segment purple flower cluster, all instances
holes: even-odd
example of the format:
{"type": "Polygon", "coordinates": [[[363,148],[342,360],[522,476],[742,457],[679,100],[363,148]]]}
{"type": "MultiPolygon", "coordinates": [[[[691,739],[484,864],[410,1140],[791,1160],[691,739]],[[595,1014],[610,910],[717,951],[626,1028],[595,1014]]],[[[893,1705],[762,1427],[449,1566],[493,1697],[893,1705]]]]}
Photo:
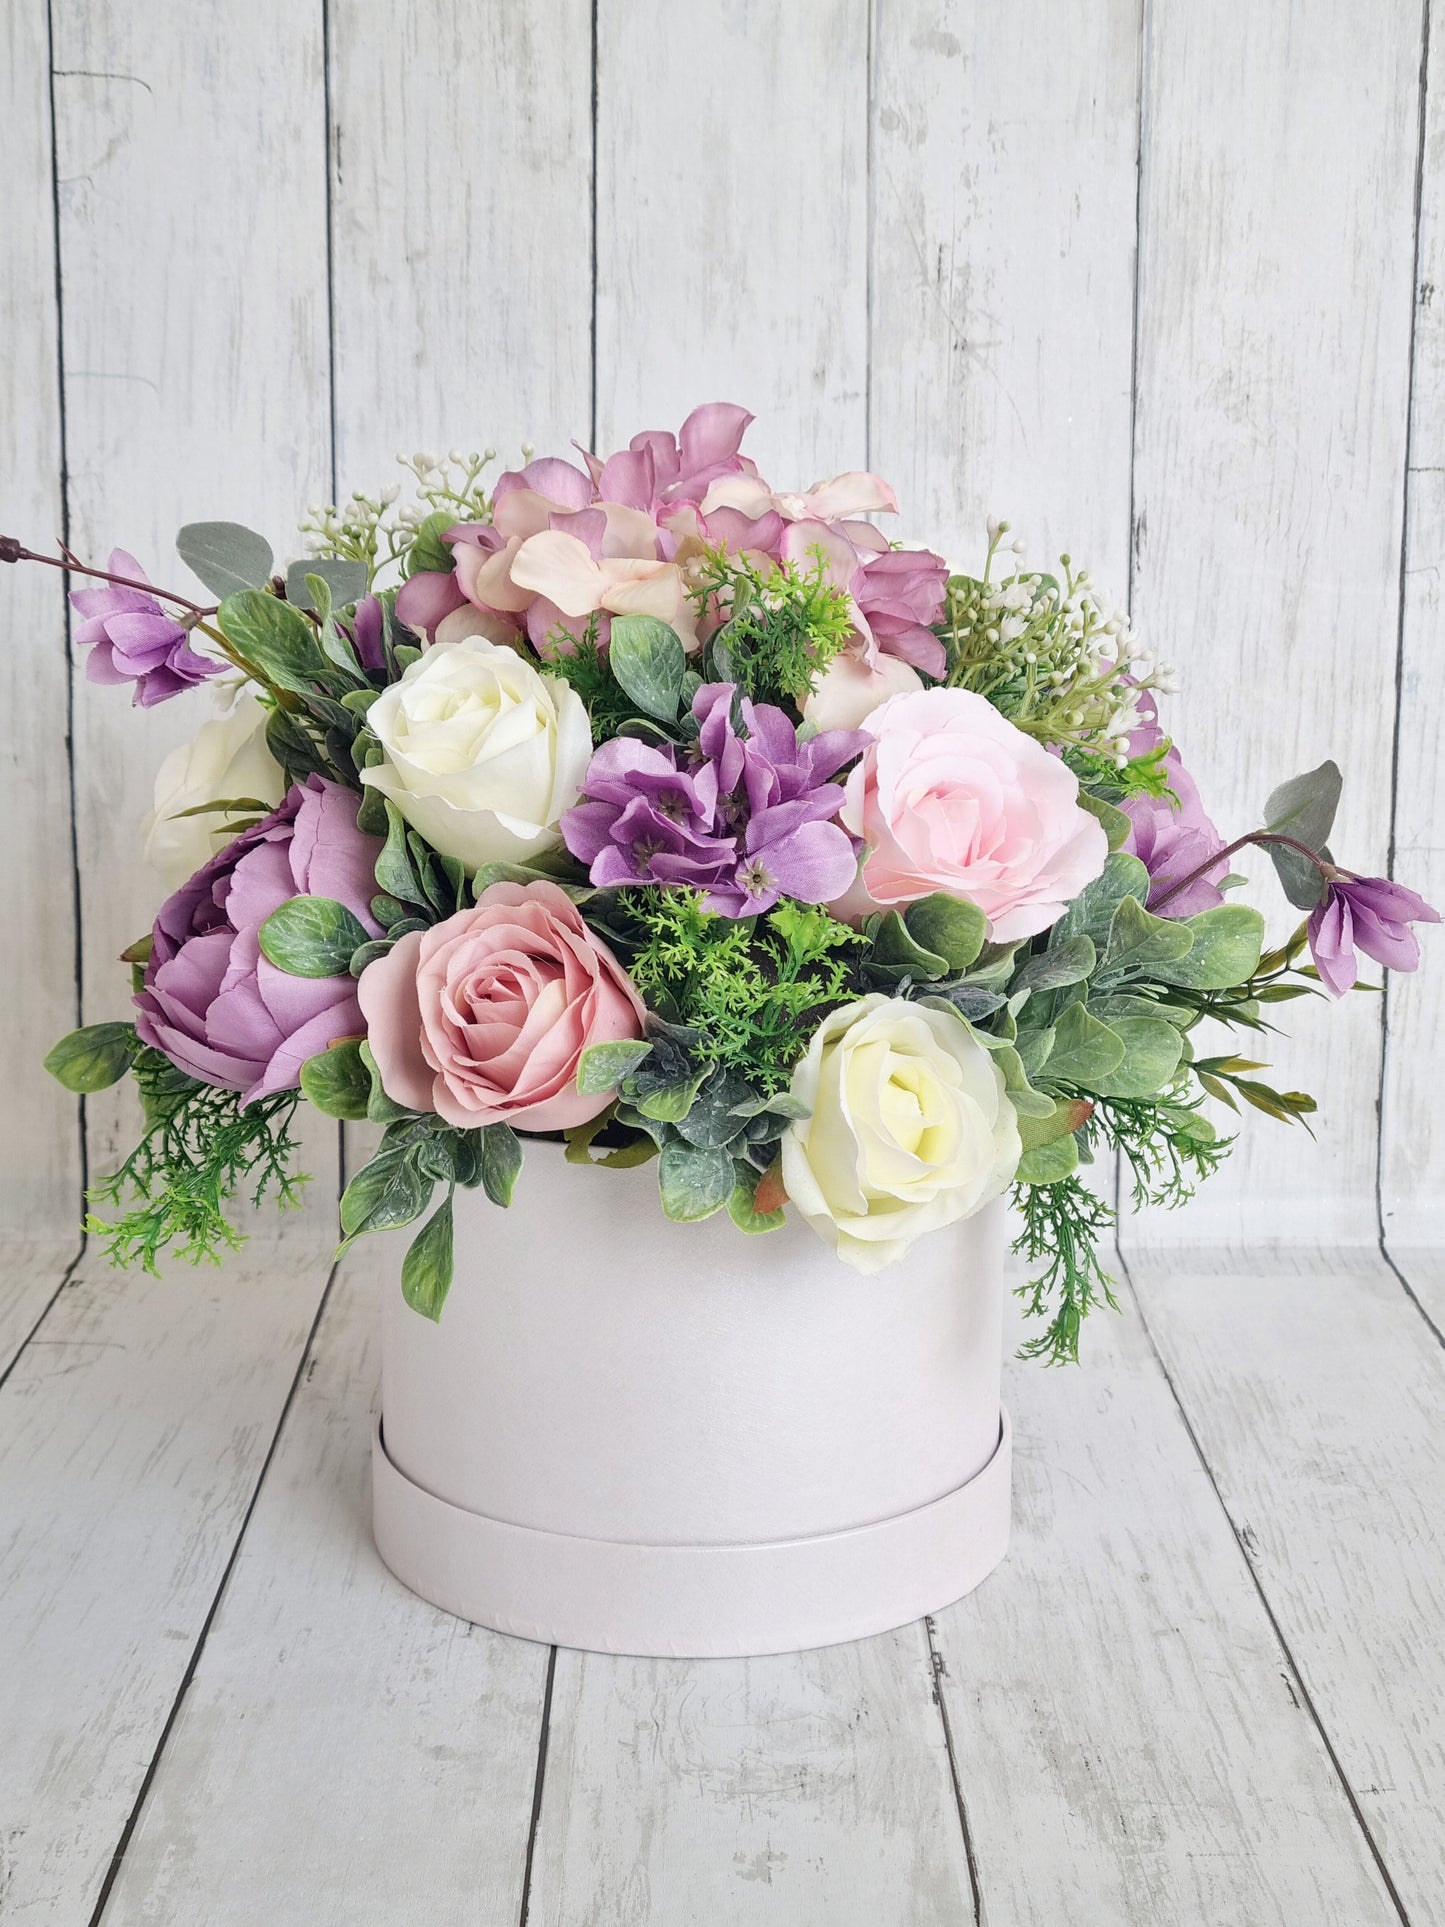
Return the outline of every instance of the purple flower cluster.
{"type": "Polygon", "coordinates": [[[738,697],[733,684],[703,684],[691,707],[700,729],[695,743],[682,750],[617,737],[595,752],[583,784],[583,801],[562,817],[564,841],[600,888],[636,883],[687,885],[703,893],[710,911],[734,918],[765,912],[784,894],[809,903],[831,902],[846,890],[856,875],[856,844],[834,820],[844,801],[844,789],[829,779],[863,750],[869,739],[862,731],[826,731],[803,741],[783,710],[738,697]]]}
{"type": "MultiPolygon", "coordinates": [[[[71,592],[70,603],[83,620],[75,632],[75,641],[92,649],[85,666],[89,680],[104,684],[135,683],[134,705],[152,706],[222,672],[226,665],[198,655],[189,645],[189,631],[167,614],[156,597],[138,589],[108,583],[102,587],[71,592]]],[[[143,582],[150,581],[135,558],[125,551],[113,549],[108,560],[108,572],[143,582]]]]}
{"type": "MultiPolygon", "coordinates": [[[[1143,861],[1150,878],[1148,908],[1155,913],[1173,919],[1186,918],[1219,905],[1225,899],[1218,885],[1229,867],[1224,859],[1210,865],[1209,858],[1225,850],[1225,843],[1205,810],[1200,793],[1173,746],[1164,757],[1163,769],[1171,795],[1157,797],[1138,795],[1126,798],[1120,806],[1132,826],[1123,848],[1143,861]],[[1186,888],[1175,887],[1189,878],[1186,888]]],[[[1139,700],[1140,722],[1127,740],[1128,755],[1138,758],[1154,750],[1164,741],[1152,692],[1143,691],[1139,700]]]]}

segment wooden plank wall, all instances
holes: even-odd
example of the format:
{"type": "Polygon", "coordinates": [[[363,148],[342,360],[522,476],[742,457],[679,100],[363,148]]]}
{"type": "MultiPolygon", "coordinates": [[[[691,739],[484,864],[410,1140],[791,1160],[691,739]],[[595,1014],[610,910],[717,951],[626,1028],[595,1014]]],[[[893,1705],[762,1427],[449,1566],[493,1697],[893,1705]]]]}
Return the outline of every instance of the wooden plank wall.
{"type": "MultiPolygon", "coordinates": [[[[972,560],[986,512],[1008,513],[1040,559],[1067,545],[1184,672],[1178,732],[1222,826],[1244,825],[1275,777],[1333,752],[1348,774],[1341,852],[1443,898],[1439,561],[1445,426],[1445,56],[1421,2],[1025,0],[1010,10],[914,0],[708,0],[666,11],[609,0],[466,6],[455,0],[255,0],[245,9],[13,0],[4,23],[3,371],[5,532],[132,549],[160,575],[179,520],[234,515],[285,539],[305,502],[386,479],[396,448],[613,442],[714,396],[748,402],[766,471],[799,484],[866,460],[898,485],[907,533],[972,560]]],[[[1,577],[12,734],[3,782],[8,1102],[0,1115],[3,1234],[27,1248],[0,1283],[0,1465],[10,1468],[28,1670],[0,1682],[0,1725],[24,1738],[0,1763],[0,1893],[29,1918],[190,1918],[229,1876],[226,1819],[260,1844],[237,1918],[275,1919],[306,1860],[334,1916],[465,1906],[562,1922],[598,1890],[638,1916],[878,1919],[908,1890],[922,1919],[1158,1918],[1163,1894],[1209,1918],[1425,1920],[1443,1904],[1429,1775],[1445,1734],[1439,1653],[1405,1650],[1401,1629],[1439,1600],[1426,1549],[1440,1496],[1426,1445],[1439,1394],[1445,1132],[1432,1125],[1445,944],[1382,999],[1301,1018],[1290,1056],[1324,1108],[1318,1144],[1263,1121],[1186,1226],[1131,1224],[1125,1309],[1071,1379],[1008,1367],[1019,1452],[1012,1594],[992,1592],[867,1647],[725,1669],[600,1662],[475,1635],[402,1599],[374,1562],[359,1515],[381,1257],[360,1253],[338,1285],[327,1264],[335,1136],[316,1135],[317,1199],[287,1248],[225,1277],[116,1284],[74,1234],[82,1162],[113,1159],[129,1121],[108,1098],[77,1111],[35,1068],[53,1032],[122,1009],[114,953],[147,922],[154,894],[134,842],[156,758],[192,725],[182,703],[143,716],[67,667],[60,585],[39,571],[1,577]],[[398,1857],[351,1849],[400,1811],[417,1818],[398,1857]],[[1364,1690],[1349,1641],[1389,1656],[1380,1694],[1364,1690]],[[1115,1641],[1137,1679],[1077,1663],[1115,1641]],[[1274,1247],[1343,1245],[1327,1262],[1274,1247]]]]}
{"type": "MultiPolygon", "coordinates": [[[[1123,600],[1184,678],[1172,716],[1221,826],[1243,826],[1276,776],[1333,752],[1348,775],[1340,848],[1440,895],[1438,610],[1442,109],[1422,83],[1422,0],[1364,11],[1337,0],[1258,10],[1114,0],[1011,10],[840,0],[804,10],[702,0],[663,35],[649,9],[572,1],[474,11],[436,0],[395,15],[364,0],[209,14],[26,0],[8,11],[7,387],[20,461],[6,471],[6,521],[38,543],[62,528],[88,553],[120,541],[173,577],[172,532],[183,517],[229,514],[267,528],[280,549],[305,503],[387,478],[396,448],[612,442],[716,394],[746,400],[760,415],[751,446],[771,474],[800,483],[866,459],[897,483],[907,532],[971,561],[988,511],[1008,513],[1040,561],[1065,546],[1123,600]]],[[[7,753],[6,885],[23,940],[7,953],[15,1102],[5,1110],[5,1234],[71,1239],[80,1157],[74,1108],[37,1070],[37,1056],[78,1006],[89,1020],[124,1008],[115,952],[146,924],[155,893],[135,845],[155,762],[195,721],[185,702],[142,713],[63,668],[58,581],[6,572],[7,688],[29,725],[7,753]]],[[[1412,1247],[1438,1238],[1445,1172],[1429,1086],[1444,998],[1439,967],[1338,1013],[1294,1006],[1280,1073],[1320,1095],[1318,1142],[1258,1121],[1186,1225],[1138,1226],[1147,1242],[1378,1238],[1382,1221],[1412,1247]]],[[[103,1166],[133,1127],[124,1097],[89,1102],[85,1151],[103,1166]]],[[[326,1189],[335,1153],[323,1132],[314,1153],[326,1189]]]]}

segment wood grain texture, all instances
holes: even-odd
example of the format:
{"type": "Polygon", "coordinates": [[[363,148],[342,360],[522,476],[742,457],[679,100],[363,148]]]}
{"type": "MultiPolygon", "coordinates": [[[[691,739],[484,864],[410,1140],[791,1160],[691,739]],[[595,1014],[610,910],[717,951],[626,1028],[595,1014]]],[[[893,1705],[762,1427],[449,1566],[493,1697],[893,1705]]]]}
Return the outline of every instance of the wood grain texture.
{"type": "Polygon", "coordinates": [[[880,0],[875,17],[872,195],[871,462],[899,490],[905,539],[930,542],[965,570],[981,566],[988,514],[1006,515],[1043,568],[1064,548],[1122,600],[1127,592],[1140,0],[1027,4],[1004,9],[880,0]]]}
{"type": "Polygon", "coordinates": [[[528,1919],[540,1927],[607,1927],[622,1921],[682,1927],[736,1927],[763,1922],[789,1927],[870,1927],[902,1919],[917,1927],[954,1927],[974,1917],[965,1852],[923,1626],[816,1653],[745,1661],[649,1661],[559,1652],[528,1919]]]}
{"type": "MultiPolygon", "coordinates": [[[[169,0],[148,8],[59,0],[54,9],[71,542],[83,557],[103,559],[114,544],[132,551],[156,580],[193,594],[196,586],[174,555],[175,529],[192,519],[234,519],[265,531],[280,557],[300,550],[293,532],[301,505],[326,491],[330,452],[326,291],[325,138],[320,7],[265,0],[243,7],[201,11],[169,0]]],[[[138,834],[160,758],[211,713],[204,692],[144,711],[129,708],[124,690],[91,685],[76,665],[75,758],[84,942],[83,1005],[87,1022],[126,1015],[130,988],[116,954],[149,926],[161,891],[141,860],[138,834]]],[[[130,1091],[93,1098],[88,1108],[92,1170],[111,1169],[136,1135],[130,1091]]],[[[335,1130],[323,1125],[308,1143],[313,1169],[334,1168],[335,1130]]]]}
{"type": "Polygon", "coordinates": [[[675,427],[701,401],[744,403],[758,418],[744,447],[776,487],[791,489],[863,464],[867,362],[867,8],[858,0],[817,0],[807,8],[777,7],[760,0],[703,0],[664,22],[652,7],[599,0],[597,104],[597,412],[599,449],[610,452],[645,427],[675,427]]]}
{"type": "Polygon", "coordinates": [[[1445,1782],[1445,1653],[1436,1634],[1445,1620],[1440,1524],[1445,1517],[1445,1350],[1374,1253],[1295,1259],[1222,1271],[1184,1252],[1134,1268],[1141,1307],[1241,1542],[1412,1923],[1445,1917],[1445,1860],[1439,1820],[1445,1782]]]}
{"type": "MultiPolygon", "coordinates": [[[[0,767],[0,896],[6,905],[7,939],[0,968],[0,1001],[11,1046],[6,1055],[7,1100],[0,1112],[0,1236],[68,1235],[78,1208],[81,1183],[78,1105],[42,1068],[40,1060],[53,1041],[77,1022],[68,745],[68,669],[63,578],[57,570],[7,567],[0,571],[0,709],[9,721],[0,767]]],[[[0,469],[0,531],[44,551],[63,530],[61,421],[52,180],[49,59],[46,8],[30,1],[6,7],[0,25],[0,233],[0,414],[8,454],[0,469]]]]}
{"type": "MultiPolygon", "coordinates": [[[[1439,749],[1445,726],[1445,339],[1445,20],[1436,8],[1430,36],[1414,298],[1414,352],[1399,671],[1399,731],[1395,789],[1393,874],[1445,913],[1445,781],[1439,749]]],[[[1382,1088],[1381,1213],[1385,1239],[1402,1245],[1445,1244],[1445,1132],[1435,1114],[1445,1017],[1445,945],[1438,930],[1422,929],[1423,966],[1417,975],[1392,975],[1387,992],[1387,1040],[1382,1088]]]]}
{"type": "Polygon", "coordinates": [[[400,11],[377,0],[339,0],[330,17],[337,455],[342,490],[390,481],[396,451],[498,448],[502,466],[519,466],[524,439],[549,453],[587,435],[590,400],[590,12],[585,0],[539,0],[524,7],[471,7],[458,0],[423,0],[400,11]]]}
{"type": "MultiPolygon", "coordinates": [[[[1334,755],[1347,781],[1334,847],[1343,862],[1369,872],[1383,869],[1388,832],[1410,322],[1421,19],[1419,0],[1393,0],[1366,11],[1341,0],[1306,7],[1152,6],[1145,38],[1136,420],[1134,616],[1149,644],[1178,665],[1184,693],[1165,710],[1219,827],[1232,836],[1258,822],[1264,798],[1278,781],[1334,755]]],[[[1373,1239],[1380,1002],[1362,995],[1337,1011],[1299,1002],[1288,1007],[1289,1043],[1270,1043],[1280,1088],[1309,1088],[1321,1101],[1318,1142],[1254,1118],[1231,1162],[1181,1222],[1163,1217],[1150,1236],[1225,1243],[1238,1233],[1282,1240],[1373,1239]]],[[[1262,857],[1243,862],[1282,931],[1293,921],[1262,857]]]]}
{"type": "Polygon", "coordinates": [[[519,1915],[548,1649],[474,1629],[412,1596],[383,1568],[370,1539],[369,1436],[379,1368],[379,1293],[398,1290],[391,1240],[379,1249],[357,1248],[333,1288],[240,1552],[106,1910],[107,1926],[160,1919],[206,1921],[209,1927],[267,1927],[292,1920],[313,1927],[381,1927],[421,1920],[512,1927],[519,1915]]]}
{"type": "Polygon", "coordinates": [[[5,1918],[68,1927],[89,1914],[225,1571],[301,1357],[328,1269],[326,1251],[296,1242],[285,1265],[236,1263],[225,1275],[181,1267],[162,1279],[118,1278],[91,1263],[64,1292],[0,1390],[0,1732],[0,1850],[5,1918]]]}
{"type": "Polygon", "coordinates": [[[68,1246],[58,1241],[32,1245],[0,1244],[0,1379],[7,1373],[31,1330],[59,1289],[78,1254],[78,1239],[68,1246]]]}
{"type": "Polygon", "coordinates": [[[1318,1734],[1126,1290],[1121,1317],[1099,1312],[1087,1332],[1087,1364],[1078,1371],[1046,1372],[1030,1362],[1006,1366],[1005,1396],[1014,1424],[1014,1527],[1008,1559],[984,1586],[935,1621],[944,1692],[989,1927],[1249,1921],[1251,1927],[1382,1927],[1397,1920],[1318,1734]]]}

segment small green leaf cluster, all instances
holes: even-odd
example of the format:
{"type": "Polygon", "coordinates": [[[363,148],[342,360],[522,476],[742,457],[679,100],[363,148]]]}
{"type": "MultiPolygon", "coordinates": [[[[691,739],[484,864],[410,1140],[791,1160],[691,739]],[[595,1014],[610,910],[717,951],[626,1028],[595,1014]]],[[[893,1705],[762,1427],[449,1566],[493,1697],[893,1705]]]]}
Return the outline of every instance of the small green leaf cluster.
{"type": "Polygon", "coordinates": [[[710,914],[695,893],[685,889],[628,888],[591,901],[583,913],[615,946],[645,1003],[667,1021],[698,1032],[707,1061],[737,1073],[763,1096],[782,1091],[818,1022],[836,1005],[860,993],[859,971],[865,939],[822,909],[785,901],[760,919],[730,919],[710,914]]]}
{"type": "Polygon", "coordinates": [[[347,635],[334,620],[331,586],[319,574],[305,574],[306,612],[292,601],[258,587],[239,590],[223,599],[215,619],[231,659],[255,680],[271,708],[266,734],[268,746],[292,784],[316,773],[355,787],[370,752],[381,753],[365,728],[365,714],[386,681],[395,677],[417,653],[407,631],[395,623],[391,596],[381,598],[386,668],[373,673],[363,668],[347,635]]]}
{"type": "Polygon", "coordinates": [[[844,648],[854,632],[852,608],[846,589],[833,583],[822,548],[813,549],[807,566],[785,561],[763,571],[745,556],[720,547],[708,549],[690,565],[690,594],[702,618],[724,617],[710,644],[713,680],[734,681],[753,701],[799,706],[818,677],[844,648]]]}
{"type": "Polygon", "coordinates": [[[456,1186],[481,1187],[495,1204],[509,1206],[524,1157],[520,1141],[510,1128],[501,1122],[473,1130],[459,1130],[434,1115],[413,1113],[386,1097],[370,1047],[359,1040],[346,1040],[309,1061],[301,1073],[305,1095],[335,1116],[367,1119],[385,1126],[379,1150],[349,1181],[339,1206],[343,1236],[338,1257],[361,1235],[405,1227],[426,1211],[438,1183],[448,1186],[445,1200],[410,1245],[402,1267],[402,1293],[412,1308],[438,1320],[453,1277],[452,1200],[456,1186]]]}
{"type": "Polygon", "coordinates": [[[119,1169],[90,1188],[89,1203],[117,1207],[119,1216],[88,1215],[85,1229],[102,1240],[110,1262],[123,1267],[138,1262],[154,1274],[160,1252],[174,1245],[176,1255],[192,1263],[214,1262],[244,1241],[224,1210],[237,1193],[247,1189],[254,1205],[273,1192],[282,1208],[296,1205],[305,1176],[295,1169],[296,1145],[290,1132],[300,1093],[288,1090],[243,1106],[240,1093],[191,1080],[158,1051],[138,1043],[132,1026],[101,1026],[94,1029],[130,1032],[129,1056],[145,1114],[144,1136],[119,1169]]]}
{"type": "Polygon", "coordinates": [[[698,1031],[652,1017],[645,1041],[598,1045],[584,1052],[578,1079],[580,1089],[593,1095],[616,1090],[615,1102],[596,1119],[567,1133],[569,1161],[625,1166],[658,1157],[659,1191],[664,1214],[675,1222],[695,1222],[727,1207],[740,1229],[763,1233],[782,1224],[782,1211],[759,1211],[754,1198],[760,1178],[776,1158],[778,1140],[790,1120],[806,1113],[789,1094],[761,1095],[736,1073],[705,1058],[705,1041],[698,1031]],[[593,1160],[592,1146],[601,1135],[621,1133],[625,1143],[593,1160]]]}
{"type": "Polygon", "coordinates": [[[596,744],[621,735],[657,742],[691,741],[699,734],[690,704],[703,678],[689,667],[682,639],[670,625],[652,616],[614,616],[605,658],[601,651],[597,618],[592,616],[580,639],[559,630],[552,638],[557,653],[547,667],[573,687],[588,709],[596,744]]]}

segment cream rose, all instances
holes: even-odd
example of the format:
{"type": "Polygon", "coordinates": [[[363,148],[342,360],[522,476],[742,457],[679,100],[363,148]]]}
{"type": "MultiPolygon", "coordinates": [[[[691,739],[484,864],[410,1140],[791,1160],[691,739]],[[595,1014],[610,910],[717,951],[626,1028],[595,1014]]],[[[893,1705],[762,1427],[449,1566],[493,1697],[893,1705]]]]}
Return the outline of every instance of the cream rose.
{"type": "Polygon", "coordinates": [[[154,783],[153,806],[142,827],[145,859],[173,893],[234,839],[237,814],[185,815],[187,811],[213,802],[251,799],[270,809],[279,804],[286,789],[284,775],[264,741],[267,711],[249,685],[242,684],[233,694],[225,713],[202,725],[193,739],[171,751],[162,762],[154,783]]]}
{"type": "Polygon", "coordinates": [[[512,649],[478,636],[434,645],[374,702],[366,719],[384,749],[384,762],[362,771],[362,780],[396,803],[403,817],[443,855],[457,857],[470,871],[490,861],[522,862],[560,844],[558,820],[576,802],[593,747],[585,704],[564,681],[541,674],[512,649]]]}
{"type": "Polygon", "coordinates": [[[812,1228],[853,1268],[871,1274],[902,1258],[919,1235],[970,1216],[1007,1187],[1022,1153],[1016,1117],[993,1059],[960,1019],[944,1011],[876,993],[832,1012],[819,1026],[790,1086],[812,1115],[791,1125],[781,1144],[782,1172],[787,1193],[812,1228]]]}

